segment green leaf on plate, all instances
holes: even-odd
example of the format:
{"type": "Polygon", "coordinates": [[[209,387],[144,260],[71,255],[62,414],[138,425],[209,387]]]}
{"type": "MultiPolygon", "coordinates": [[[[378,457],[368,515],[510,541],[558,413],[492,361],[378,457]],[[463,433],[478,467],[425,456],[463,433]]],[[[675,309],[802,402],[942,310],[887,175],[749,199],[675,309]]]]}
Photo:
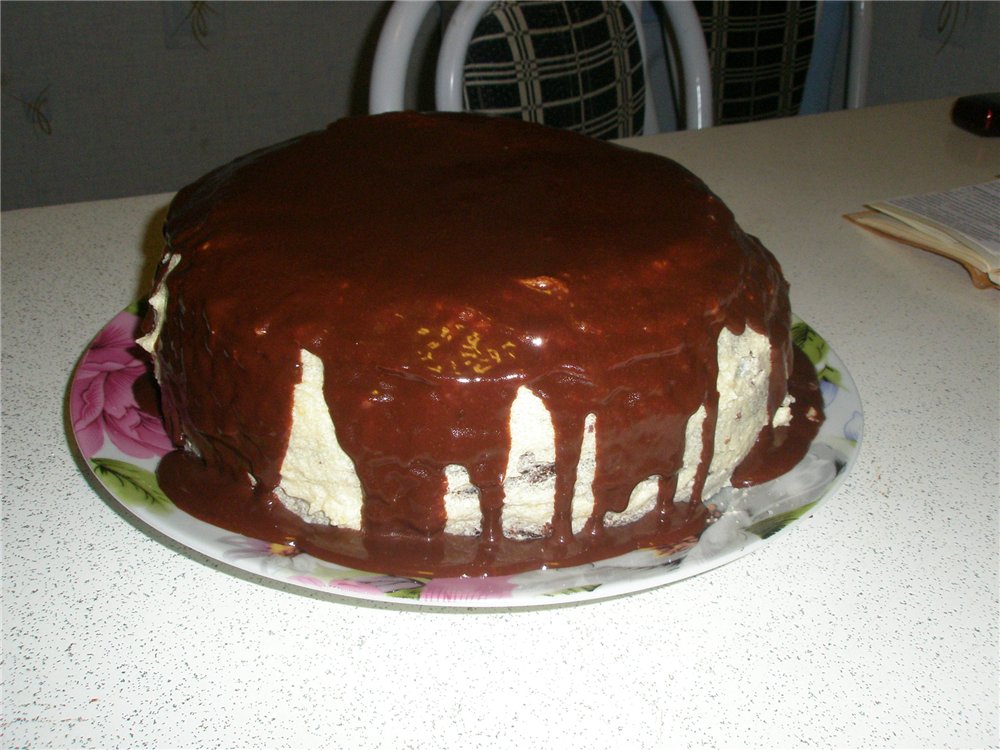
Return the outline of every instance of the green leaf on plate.
{"type": "Polygon", "coordinates": [[[820,381],[827,381],[839,387],[842,387],[842,378],[839,370],[831,367],[829,365],[825,365],[817,374],[820,381]]]}
{"type": "Polygon", "coordinates": [[[748,527],[746,531],[763,539],[767,539],[799,519],[813,508],[817,502],[812,502],[786,512],[777,514],[757,522],[748,527]]]}
{"type": "Polygon", "coordinates": [[[125,308],[125,312],[131,313],[140,317],[144,316],[148,307],[147,299],[140,299],[135,301],[125,308]]]}
{"type": "Polygon", "coordinates": [[[94,472],[98,477],[119,499],[128,504],[144,506],[154,511],[165,513],[173,509],[173,503],[160,488],[153,472],[124,461],[106,458],[92,458],[90,462],[94,472]]]}
{"type": "Polygon", "coordinates": [[[821,336],[806,323],[802,321],[797,321],[792,326],[792,341],[810,360],[815,366],[824,360],[830,349],[825,339],[821,336]]]}

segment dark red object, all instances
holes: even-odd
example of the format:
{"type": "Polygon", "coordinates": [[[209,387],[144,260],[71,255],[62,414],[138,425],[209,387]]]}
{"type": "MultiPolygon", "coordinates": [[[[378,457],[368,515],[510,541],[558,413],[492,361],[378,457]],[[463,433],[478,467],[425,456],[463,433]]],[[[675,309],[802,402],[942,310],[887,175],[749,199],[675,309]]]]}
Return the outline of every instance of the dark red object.
{"type": "Polygon", "coordinates": [[[952,121],[958,126],[968,131],[981,136],[992,137],[1000,136],[1000,92],[966,96],[958,99],[952,109],[952,121]]]}

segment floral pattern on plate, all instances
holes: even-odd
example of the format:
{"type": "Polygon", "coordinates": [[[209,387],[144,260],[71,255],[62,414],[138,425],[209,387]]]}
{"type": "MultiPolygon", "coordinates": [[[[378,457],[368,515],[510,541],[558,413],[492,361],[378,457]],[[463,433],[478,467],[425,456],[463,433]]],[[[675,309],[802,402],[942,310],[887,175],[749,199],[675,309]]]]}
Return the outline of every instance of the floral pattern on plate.
{"type": "Polygon", "coordinates": [[[330,563],[296,551],[292,546],[270,543],[232,533],[203,522],[178,509],[160,489],[155,474],[160,458],[172,449],[157,408],[151,372],[135,341],[141,313],[138,303],[115,316],[89,345],[71,379],[69,406],[73,435],[89,468],[113,498],[146,523],[172,539],[221,563],[290,585],[358,599],[455,607],[524,607],[593,600],[650,589],[690,577],[740,558],[813,513],[841,482],[859,453],[863,420],[860,398],[849,374],[823,337],[802,320],[794,320],[792,338],[817,368],[827,414],[825,421],[805,458],[793,470],[773,481],[746,489],[726,488],[710,500],[719,515],[693,546],[646,549],[572,568],[542,569],[510,576],[414,578],[377,574],[330,563]]]}

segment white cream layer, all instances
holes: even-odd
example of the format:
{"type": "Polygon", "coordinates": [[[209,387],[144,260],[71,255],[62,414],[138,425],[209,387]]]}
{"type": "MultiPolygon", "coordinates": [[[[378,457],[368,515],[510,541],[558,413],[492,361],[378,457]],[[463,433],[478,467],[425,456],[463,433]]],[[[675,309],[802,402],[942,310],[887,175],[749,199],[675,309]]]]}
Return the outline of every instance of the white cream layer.
{"type": "Polygon", "coordinates": [[[353,462],[341,447],[323,394],[324,368],[322,360],[307,351],[301,350],[302,379],[293,392],[292,423],[288,445],[281,469],[280,497],[290,509],[312,522],[322,522],[353,529],[360,529],[363,493],[353,462]]]}
{"type": "MultiPolygon", "coordinates": [[[[161,334],[165,318],[165,314],[168,298],[166,279],[182,259],[178,254],[169,254],[162,259],[161,263],[166,264],[166,268],[153,294],[149,297],[148,302],[152,310],[154,327],[151,331],[136,341],[138,345],[152,355],[161,334]]],[[[158,357],[153,356],[154,375],[159,382],[160,370],[158,357]]]]}
{"type": "MultiPolygon", "coordinates": [[[[314,354],[302,351],[302,381],[295,387],[291,436],[281,471],[280,497],[295,512],[312,522],[330,523],[349,528],[360,529],[363,494],[352,460],[341,449],[323,394],[323,363],[314,354]]],[[[747,328],[740,336],[723,329],[718,341],[718,388],[720,397],[713,456],[702,497],[707,499],[728,484],[733,471],[746,456],[766,422],[770,367],[770,344],[766,337],[747,328]]],[[[555,511],[555,434],[550,414],[542,401],[524,386],[518,390],[510,415],[511,449],[504,484],[503,530],[509,538],[523,538],[544,535],[555,511]]],[[[482,521],[478,493],[464,467],[450,464],[445,470],[448,486],[444,500],[447,532],[470,536],[480,532],[482,521]]],[[[592,486],[596,463],[596,432],[601,426],[593,413],[587,417],[572,506],[573,530],[578,532],[590,518],[594,505],[592,486]]],[[[675,502],[689,501],[700,461],[705,410],[703,406],[688,420],[683,465],[679,474],[675,502]]],[[[660,478],[655,476],[638,483],[624,512],[606,514],[605,522],[615,526],[637,520],[655,506],[660,478]]],[[[787,424],[789,398],[775,416],[774,424],[787,424]]]]}

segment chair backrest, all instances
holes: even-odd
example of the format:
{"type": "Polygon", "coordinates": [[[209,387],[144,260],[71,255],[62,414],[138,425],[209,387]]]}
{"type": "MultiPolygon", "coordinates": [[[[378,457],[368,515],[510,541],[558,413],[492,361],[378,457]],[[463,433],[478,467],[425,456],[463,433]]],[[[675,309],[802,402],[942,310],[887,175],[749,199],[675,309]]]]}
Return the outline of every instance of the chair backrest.
{"type": "MultiPolygon", "coordinates": [[[[568,127],[602,137],[617,137],[637,134],[639,122],[647,135],[659,131],[646,66],[646,50],[640,22],[640,3],[628,0],[620,4],[487,2],[468,0],[460,2],[445,30],[438,56],[435,81],[435,107],[442,111],[488,111],[568,127]],[[605,37],[594,46],[607,56],[602,66],[572,50],[597,30],[605,37]],[[490,60],[490,45],[500,43],[506,50],[507,68],[490,60]],[[563,46],[550,44],[562,33],[563,46]],[[529,28],[533,18],[542,28],[529,28]],[[605,121],[594,114],[601,111],[603,105],[605,121]],[[502,101],[512,91],[519,95],[502,101]]],[[[403,109],[407,77],[418,32],[434,2],[394,2],[379,38],[372,74],[369,111],[373,113],[403,109]]],[[[673,0],[662,3],[664,15],[670,22],[682,71],[687,128],[711,126],[711,85],[707,49],[697,13],[691,2],[673,0]]]]}
{"type": "Polygon", "coordinates": [[[713,85],[714,121],[721,124],[827,111],[830,107],[838,49],[846,35],[849,49],[845,83],[847,106],[853,108],[864,105],[871,30],[871,3],[863,0],[808,0],[796,3],[767,3],[732,0],[696,0],[695,5],[708,40],[713,85]]]}
{"type": "Polygon", "coordinates": [[[696,0],[695,4],[707,38],[713,77],[714,121],[718,124],[736,123],[798,114],[812,57],[818,7],[815,0],[797,3],[743,2],[739,0],[696,0]]]}
{"type": "Polygon", "coordinates": [[[438,80],[438,101],[443,108],[481,112],[569,129],[602,139],[625,137],[656,131],[655,108],[646,104],[653,101],[647,86],[645,43],[629,7],[617,2],[501,2],[467,4],[461,7],[445,31],[440,52],[444,76],[438,80]]]}

